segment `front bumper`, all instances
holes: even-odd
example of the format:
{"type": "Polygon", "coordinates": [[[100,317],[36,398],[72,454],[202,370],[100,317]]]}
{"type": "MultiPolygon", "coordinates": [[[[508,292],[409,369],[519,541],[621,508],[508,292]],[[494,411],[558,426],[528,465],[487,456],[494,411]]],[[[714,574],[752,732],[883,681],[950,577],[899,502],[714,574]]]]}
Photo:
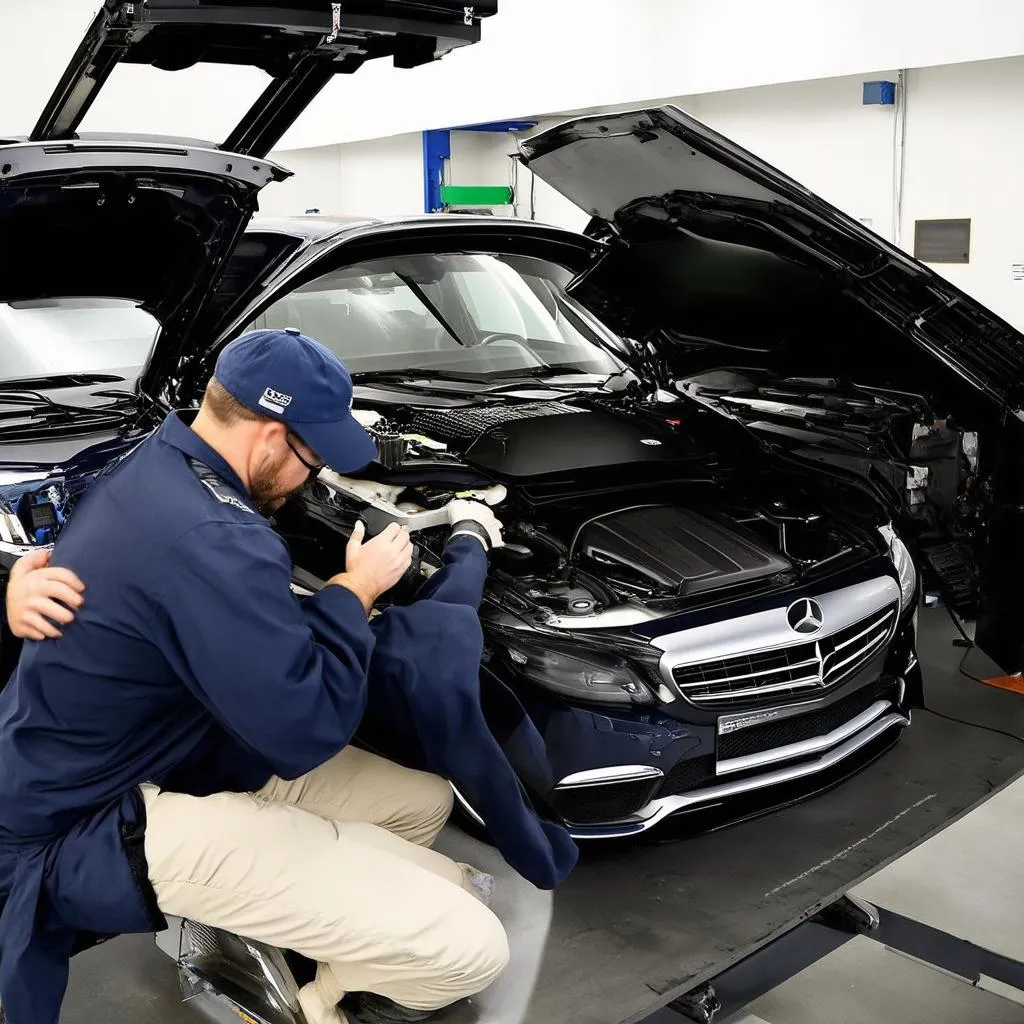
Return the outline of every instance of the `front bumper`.
{"type": "MultiPolygon", "coordinates": [[[[578,839],[604,839],[630,836],[645,832],[671,816],[712,807],[756,791],[767,791],[823,775],[888,736],[892,738],[910,723],[910,713],[902,708],[903,682],[898,680],[899,701],[880,699],[872,702],[865,711],[827,733],[761,752],[718,762],[714,781],[677,793],[669,793],[671,776],[665,777],[654,791],[655,795],[633,814],[601,824],[568,824],[572,834],[578,839]]],[[[584,780],[578,776],[576,782],[577,789],[584,780]]]]}
{"type": "Polygon", "coordinates": [[[901,643],[890,649],[889,665],[898,660],[905,674],[879,675],[881,664],[868,679],[861,677],[827,698],[765,709],[766,713],[718,715],[713,724],[688,730],[694,745],[679,756],[584,770],[564,775],[552,793],[552,803],[577,839],[620,838],[648,831],[667,818],[715,808],[717,817],[729,820],[730,808],[759,803],[768,808],[792,802],[820,789],[826,778],[846,777],[891,744],[910,722],[916,664],[912,646],[901,643]]]}
{"type": "Polygon", "coordinates": [[[672,817],[710,818],[726,822],[748,816],[743,808],[771,809],[801,799],[856,772],[894,742],[910,721],[910,707],[920,705],[920,671],[916,657],[916,615],[908,609],[886,624],[874,625],[874,617],[891,613],[895,584],[888,578],[881,578],[816,597],[837,628],[813,645],[818,674],[808,681],[802,642],[778,628],[778,609],[729,619],[653,641],[667,652],[662,674],[685,686],[683,697],[643,714],[608,714],[589,723],[578,708],[555,737],[548,719],[546,733],[549,754],[573,748],[578,756],[554,764],[557,780],[550,802],[576,838],[609,838],[641,834],[672,817]],[[756,694],[779,694],[779,703],[751,701],[748,689],[735,701],[736,687],[751,687],[751,681],[767,683],[756,694]],[[731,657],[753,635],[770,652],[761,665],[761,655],[731,657]],[[688,668],[680,672],[674,666],[696,662],[706,666],[696,682],[688,668]],[[747,672],[722,685],[718,681],[730,672],[747,672]],[[852,660],[848,655],[859,644],[863,653],[852,660]],[[831,665],[838,664],[837,680],[833,683],[831,665]]]}

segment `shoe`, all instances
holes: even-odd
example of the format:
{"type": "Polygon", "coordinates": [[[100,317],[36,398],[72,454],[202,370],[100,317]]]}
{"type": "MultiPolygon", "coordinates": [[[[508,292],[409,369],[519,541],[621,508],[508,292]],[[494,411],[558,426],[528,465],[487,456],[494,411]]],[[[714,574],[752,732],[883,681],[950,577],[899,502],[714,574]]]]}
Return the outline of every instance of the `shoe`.
{"type": "Polygon", "coordinates": [[[348,996],[342,1003],[342,1010],[360,1024],[418,1024],[438,1018],[439,1010],[427,1011],[410,1009],[384,997],[373,993],[359,993],[348,996]]]}

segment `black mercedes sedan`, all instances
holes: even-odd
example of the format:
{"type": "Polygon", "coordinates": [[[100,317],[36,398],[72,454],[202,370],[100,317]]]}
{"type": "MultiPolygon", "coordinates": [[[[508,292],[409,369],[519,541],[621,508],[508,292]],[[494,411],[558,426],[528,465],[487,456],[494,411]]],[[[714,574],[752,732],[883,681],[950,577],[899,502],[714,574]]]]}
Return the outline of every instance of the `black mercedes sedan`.
{"type": "MultiPolygon", "coordinates": [[[[349,478],[326,470],[275,517],[295,559],[294,590],[309,593],[338,569],[352,525],[408,524],[417,544],[416,576],[437,568],[451,497],[468,495],[494,506],[506,527],[481,612],[487,643],[480,676],[485,701],[521,704],[544,737],[553,785],[538,797],[580,838],[628,837],[673,818],[729,820],[804,797],[856,771],[896,742],[923,697],[914,643],[922,582],[979,612],[978,642],[1010,672],[1024,667],[1019,630],[1021,428],[1024,337],[963,292],[787,177],[672,106],[578,118],[522,144],[521,161],[593,217],[582,235],[529,221],[440,215],[403,219],[255,218],[260,190],[288,174],[264,156],[328,76],[388,54],[405,67],[471,40],[486,5],[455,19],[437,3],[375,5],[408,10],[369,32],[361,4],[347,4],[324,31],[322,5],[291,4],[289,23],[269,24],[265,7],[167,1],[136,5],[108,1],[30,138],[0,143],[0,556],[7,562],[56,538],[96,473],[146,439],[168,410],[197,404],[221,346],[248,329],[296,327],[336,351],[356,380],[354,412],[378,441],[378,459],[349,478]],[[224,144],[164,139],[79,137],[76,125],[118,60],[181,68],[201,60],[254,64],[272,72],[275,83],[224,144]]],[[[18,648],[9,633],[2,641],[8,667],[18,648]]]]}

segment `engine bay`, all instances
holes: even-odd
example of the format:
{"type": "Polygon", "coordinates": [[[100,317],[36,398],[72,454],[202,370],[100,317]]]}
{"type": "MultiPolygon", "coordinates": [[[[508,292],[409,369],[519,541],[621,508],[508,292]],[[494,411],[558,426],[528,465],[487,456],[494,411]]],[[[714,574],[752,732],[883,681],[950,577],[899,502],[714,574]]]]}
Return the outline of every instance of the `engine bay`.
{"type": "MultiPolygon", "coordinates": [[[[505,544],[492,554],[491,606],[535,624],[566,628],[617,627],[660,617],[686,607],[771,591],[876,557],[885,550],[873,528],[848,522],[815,492],[793,479],[775,488],[743,463],[729,464],[694,435],[682,434],[676,416],[628,414],[559,400],[439,409],[353,410],[378,445],[379,458],[354,477],[323,470],[296,506],[279,513],[280,531],[294,542],[310,544],[320,523],[346,536],[359,518],[373,535],[394,521],[411,529],[420,563],[409,584],[434,567],[448,534],[447,504],[455,498],[470,498],[490,505],[503,523],[505,544]]],[[[295,552],[297,564],[321,564],[322,555],[295,552]]]]}
{"type": "MultiPolygon", "coordinates": [[[[899,527],[927,572],[958,610],[968,615],[978,603],[977,553],[984,541],[989,491],[980,467],[977,436],[937,417],[917,396],[844,389],[832,381],[760,379],[755,372],[718,371],[677,383],[678,398],[628,401],[559,396],[537,401],[480,398],[448,407],[367,403],[353,412],[377,442],[378,458],[358,474],[345,477],[327,469],[276,517],[279,529],[292,546],[294,562],[308,572],[343,563],[345,540],[360,517],[372,535],[395,521],[412,530],[420,558],[410,585],[436,565],[447,534],[447,503],[460,496],[491,505],[504,525],[505,544],[492,557],[491,591],[500,606],[532,622],[575,627],[624,625],[673,613],[681,608],[756,594],[835,571],[878,554],[879,505],[866,504],[854,515],[853,491],[841,496],[828,481],[816,487],[807,465],[880,483],[903,505],[899,527]],[[762,446],[746,459],[738,443],[755,435],[796,456],[803,467],[787,471],[765,464],[762,446]]],[[[50,472],[11,474],[0,488],[0,536],[12,561],[18,548],[52,544],[98,469],[138,443],[121,438],[50,472]]]]}
{"type": "Polygon", "coordinates": [[[878,481],[899,499],[901,533],[924,571],[926,590],[937,591],[962,616],[972,618],[978,613],[980,562],[992,508],[991,466],[982,464],[978,431],[966,429],[938,410],[923,396],[889,388],[859,386],[830,378],[778,378],[766,372],[744,368],[712,371],[680,382],[679,390],[702,405],[743,424],[749,430],[816,463],[854,472],[865,479],[878,481]]]}

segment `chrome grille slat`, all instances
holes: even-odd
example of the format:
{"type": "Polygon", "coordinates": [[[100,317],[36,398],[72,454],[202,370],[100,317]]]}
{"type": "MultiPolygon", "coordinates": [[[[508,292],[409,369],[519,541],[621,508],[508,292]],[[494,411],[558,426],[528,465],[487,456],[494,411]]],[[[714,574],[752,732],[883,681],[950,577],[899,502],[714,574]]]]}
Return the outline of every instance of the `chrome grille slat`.
{"type": "Polygon", "coordinates": [[[684,698],[693,704],[719,710],[732,706],[748,706],[777,701],[789,695],[806,695],[808,691],[824,691],[839,684],[881,651],[893,634],[898,618],[898,605],[890,604],[852,622],[848,619],[840,628],[814,636],[758,651],[739,653],[701,662],[677,664],[670,669],[673,681],[684,698]],[[806,670],[816,666],[817,671],[809,675],[806,670]]]}
{"type": "MultiPolygon", "coordinates": [[[[813,666],[818,664],[817,659],[812,658],[790,665],[784,666],[777,668],[767,669],[762,672],[756,672],[743,675],[729,675],[730,681],[736,681],[751,678],[756,678],[765,675],[777,674],[781,672],[790,671],[794,669],[813,666]]],[[[705,682],[694,682],[692,683],[679,684],[684,688],[688,686],[702,686],[708,684],[705,682]]]]}
{"type": "Polygon", "coordinates": [[[884,615],[876,622],[869,624],[863,631],[852,637],[836,645],[836,651],[840,650],[848,646],[880,626],[887,623],[894,613],[890,612],[884,615]]]}
{"type": "Polygon", "coordinates": [[[875,637],[860,649],[841,661],[830,666],[825,675],[826,681],[839,672],[845,666],[866,656],[872,649],[880,644],[885,638],[888,633],[882,633],[875,637]]]}
{"type": "Polygon", "coordinates": [[[817,689],[819,685],[819,677],[815,675],[784,683],[761,687],[750,687],[739,690],[732,690],[718,694],[712,694],[706,695],[700,698],[704,701],[731,700],[753,695],[756,696],[767,693],[797,690],[817,689]]]}

